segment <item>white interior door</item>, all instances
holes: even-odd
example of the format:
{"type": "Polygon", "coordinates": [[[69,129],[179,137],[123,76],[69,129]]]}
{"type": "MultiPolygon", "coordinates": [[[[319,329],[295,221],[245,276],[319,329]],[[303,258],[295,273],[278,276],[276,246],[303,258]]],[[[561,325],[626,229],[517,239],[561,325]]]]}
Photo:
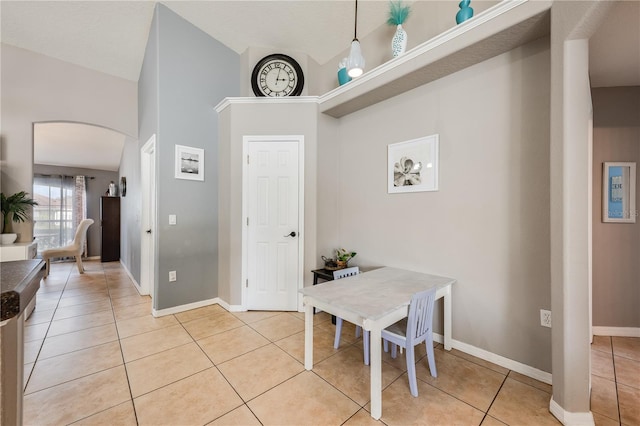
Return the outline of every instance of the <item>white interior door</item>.
{"type": "Polygon", "coordinates": [[[141,294],[148,294],[154,297],[153,293],[155,276],[155,234],[156,202],[155,174],[156,172],[155,151],[156,139],[154,134],[145,144],[141,149],[141,192],[142,204],[141,239],[141,263],[140,286],[139,290],[141,294]]]}
{"type": "Polygon", "coordinates": [[[300,178],[302,165],[300,160],[302,147],[301,137],[291,139],[280,137],[264,137],[264,139],[245,139],[245,152],[247,156],[245,167],[245,175],[247,184],[245,197],[247,256],[246,268],[247,308],[251,310],[298,310],[298,292],[301,282],[302,241],[300,235],[302,221],[300,205],[303,201],[300,178]]]}

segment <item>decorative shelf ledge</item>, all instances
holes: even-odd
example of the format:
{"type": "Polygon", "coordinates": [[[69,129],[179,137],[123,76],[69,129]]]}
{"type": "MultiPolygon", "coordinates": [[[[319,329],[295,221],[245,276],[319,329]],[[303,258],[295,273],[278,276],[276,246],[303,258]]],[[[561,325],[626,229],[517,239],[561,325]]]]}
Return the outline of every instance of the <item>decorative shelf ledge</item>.
{"type": "Polygon", "coordinates": [[[550,35],[550,15],[551,1],[523,0],[505,0],[471,19],[462,23],[366,73],[361,77],[335,89],[319,97],[320,112],[338,118],[367,107],[508,51],[539,38],[550,35]]]}

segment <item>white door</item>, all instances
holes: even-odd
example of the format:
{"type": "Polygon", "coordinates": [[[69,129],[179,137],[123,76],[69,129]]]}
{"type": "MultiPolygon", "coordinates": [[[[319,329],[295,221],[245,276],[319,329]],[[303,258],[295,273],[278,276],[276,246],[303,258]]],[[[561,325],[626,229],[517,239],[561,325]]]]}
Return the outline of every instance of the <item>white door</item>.
{"type": "Polygon", "coordinates": [[[156,203],[155,174],[156,170],[155,153],[155,133],[145,144],[141,149],[141,196],[142,200],[141,241],[141,262],[140,285],[139,292],[144,295],[149,294],[154,298],[155,256],[155,231],[156,203]]]}
{"type": "Polygon", "coordinates": [[[300,232],[302,225],[300,204],[304,201],[300,195],[301,151],[301,139],[272,138],[264,137],[264,139],[245,138],[245,151],[248,155],[245,170],[247,181],[245,204],[246,202],[247,260],[246,266],[247,308],[253,310],[298,310],[298,291],[301,281],[301,243],[300,232]]]}

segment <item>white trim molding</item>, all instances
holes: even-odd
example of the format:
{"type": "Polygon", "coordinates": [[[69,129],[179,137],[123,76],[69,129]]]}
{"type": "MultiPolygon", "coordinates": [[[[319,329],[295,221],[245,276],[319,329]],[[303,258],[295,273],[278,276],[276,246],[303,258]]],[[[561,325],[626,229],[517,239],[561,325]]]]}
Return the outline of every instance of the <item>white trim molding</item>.
{"type": "Polygon", "coordinates": [[[577,413],[565,411],[564,409],[551,398],[550,400],[549,411],[564,425],[587,426],[591,426],[595,425],[593,416],[591,412],[579,412],[577,413]]]}
{"type": "Polygon", "coordinates": [[[292,96],[288,97],[226,97],[215,106],[214,110],[219,113],[232,104],[284,104],[293,103],[297,104],[304,103],[314,103],[318,104],[320,98],[317,96],[292,96]]]}
{"type": "Polygon", "coordinates": [[[140,296],[141,294],[142,296],[140,285],[133,276],[130,271],[127,267],[122,261],[120,258],[119,262],[131,280],[140,296]]]}
{"type": "Polygon", "coordinates": [[[152,315],[155,317],[160,317],[168,315],[175,314],[183,312],[190,310],[212,305],[217,304],[222,305],[220,298],[215,298],[192,303],[173,307],[159,310],[152,309],[152,315]]]}
{"type": "MultiPolygon", "coordinates": [[[[552,374],[510,359],[477,347],[452,339],[452,348],[484,360],[514,371],[547,384],[552,384],[552,374]]],[[[439,343],[443,343],[444,339],[442,335],[437,333],[433,333],[434,341],[439,343]]]]}
{"type": "Polygon", "coordinates": [[[593,335],[603,336],[624,337],[640,337],[640,328],[636,327],[615,327],[597,326],[593,326],[592,329],[593,335]]]}

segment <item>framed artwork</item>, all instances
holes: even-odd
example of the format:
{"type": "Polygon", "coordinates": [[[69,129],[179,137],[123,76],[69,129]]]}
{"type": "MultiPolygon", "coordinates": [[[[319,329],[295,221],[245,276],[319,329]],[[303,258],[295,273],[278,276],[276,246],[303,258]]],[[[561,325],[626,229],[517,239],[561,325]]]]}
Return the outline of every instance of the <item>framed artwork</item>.
{"type": "Polygon", "coordinates": [[[637,215],[635,193],[636,195],[636,163],[632,162],[605,162],[603,165],[603,192],[602,199],[603,217],[602,222],[623,223],[635,223],[637,215]]]}
{"type": "Polygon", "coordinates": [[[195,148],[186,146],[176,145],[175,148],[175,178],[179,179],[183,179],[204,181],[204,149],[195,148]]]}
{"type": "Polygon", "coordinates": [[[438,191],[438,173],[439,135],[436,134],[403,142],[388,145],[388,193],[397,193],[431,191],[438,191]]]}

